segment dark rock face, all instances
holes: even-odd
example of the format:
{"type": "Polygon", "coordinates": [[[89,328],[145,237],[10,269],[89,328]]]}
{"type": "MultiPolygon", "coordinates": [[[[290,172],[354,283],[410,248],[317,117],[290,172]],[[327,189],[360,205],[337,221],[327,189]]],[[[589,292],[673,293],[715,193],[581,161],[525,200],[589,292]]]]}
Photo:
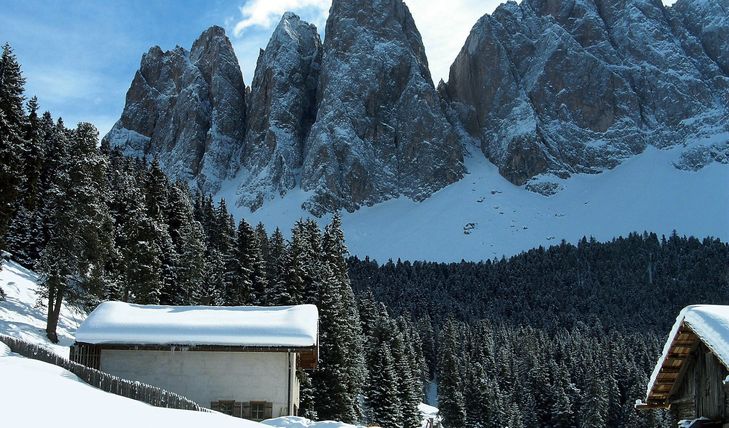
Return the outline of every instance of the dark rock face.
{"type": "Polygon", "coordinates": [[[461,146],[441,107],[439,98],[431,79],[421,38],[408,9],[401,0],[375,0],[364,2],[349,0],[334,0],[328,18],[319,86],[317,117],[306,142],[301,184],[303,189],[315,193],[307,207],[315,213],[341,208],[352,210],[403,195],[420,201],[435,191],[461,178],[463,173],[461,146]]]}
{"type": "Polygon", "coordinates": [[[240,156],[242,160],[241,174],[240,203],[255,208],[259,207],[267,196],[282,195],[296,186],[303,161],[304,143],[316,115],[316,96],[322,52],[321,42],[315,26],[302,21],[295,14],[286,13],[275,30],[265,50],[260,53],[248,101],[248,131],[244,153],[240,156]]]}
{"type": "MultiPolygon", "coordinates": [[[[707,0],[708,6],[698,7],[701,2],[682,0],[668,11],[659,0],[525,0],[519,5],[512,2],[501,5],[492,15],[483,17],[475,26],[451,69],[449,82],[443,90],[466,130],[481,141],[482,150],[506,178],[516,184],[523,184],[536,175],[547,172],[562,176],[578,172],[594,172],[613,167],[623,159],[640,152],[649,144],[663,147],[679,143],[706,130],[724,126],[721,117],[726,115],[727,74],[721,67],[721,53],[729,32],[696,30],[722,8],[716,0],[707,0]]],[[[725,27],[728,20],[725,11],[721,22],[725,27]]]]}
{"type": "Polygon", "coordinates": [[[125,108],[120,119],[106,137],[112,147],[119,147],[128,155],[143,157],[157,157],[165,171],[174,178],[188,181],[206,191],[217,191],[221,183],[228,175],[233,153],[243,144],[245,132],[245,87],[234,51],[222,28],[213,26],[202,34],[189,52],[180,47],[164,53],[159,47],[153,47],[143,56],[140,69],[136,74],[127,95],[125,108]]]}

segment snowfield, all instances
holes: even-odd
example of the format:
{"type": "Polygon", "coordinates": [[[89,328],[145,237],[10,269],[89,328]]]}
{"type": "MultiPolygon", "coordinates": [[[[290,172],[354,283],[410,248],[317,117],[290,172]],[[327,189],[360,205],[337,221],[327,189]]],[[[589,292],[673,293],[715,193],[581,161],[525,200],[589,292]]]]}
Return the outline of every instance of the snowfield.
{"type": "MultiPolygon", "coordinates": [[[[584,236],[592,236],[601,241],[630,233],[647,231],[670,235],[675,229],[679,234],[700,237],[712,236],[728,241],[729,235],[729,165],[713,162],[697,170],[681,170],[675,167],[688,147],[680,145],[664,150],[649,146],[644,153],[631,157],[615,168],[595,175],[579,174],[566,179],[543,177],[539,181],[562,190],[551,196],[545,196],[512,184],[499,175],[497,168],[474,149],[465,160],[469,175],[419,203],[403,197],[343,215],[343,227],[351,255],[368,256],[382,262],[392,259],[450,262],[464,260],[480,260],[513,255],[535,247],[558,244],[562,239],[574,243],[584,236]]],[[[234,215],[253,223],[263,222],[271,232],[277,225],[286,234],[297,219],[309,216],[300,206],[310,195],[300,190],[293,190],[284,197],[267,201],[262,208],[254,212],[245,207],[233,208],[234,215]]],[[[237,200],[234,187],[227,186],[217,196],[232,201],[237,200]]],[[[700,147],[710,144],[729,144],[712,137],[711,141],[694,141],[690,146],[700,147]]],[[[319,220],[322,225],[330,221],[330,216],[319,220]]],[[[716,137],[729,141],[729,134],[716,137]]]]}

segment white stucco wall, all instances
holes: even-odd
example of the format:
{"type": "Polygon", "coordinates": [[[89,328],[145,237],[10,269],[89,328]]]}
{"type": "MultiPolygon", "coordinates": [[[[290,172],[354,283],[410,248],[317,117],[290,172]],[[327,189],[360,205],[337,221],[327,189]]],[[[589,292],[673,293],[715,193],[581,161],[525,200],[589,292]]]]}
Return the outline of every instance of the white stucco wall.
{"type": "MultiPolygon", "coordinates": [[[[124,350],[101,350],[100,370],[120,377],[153,385],[178,393],[204,406],[208,407],[212,401],[222,400],[249,401],[265,401],[273,403],[273,417],[291,414],[287,409],[289,388],[289,363],[286,352],[226,352],[180,351],[124,350]]],[[[295,379],[295,368],[291,372],[294,377],[291,406],[298,405],[298,383],[295,379]]],[[[291,353],[291,362],[295,363],[295,354],[291,353]]]]}

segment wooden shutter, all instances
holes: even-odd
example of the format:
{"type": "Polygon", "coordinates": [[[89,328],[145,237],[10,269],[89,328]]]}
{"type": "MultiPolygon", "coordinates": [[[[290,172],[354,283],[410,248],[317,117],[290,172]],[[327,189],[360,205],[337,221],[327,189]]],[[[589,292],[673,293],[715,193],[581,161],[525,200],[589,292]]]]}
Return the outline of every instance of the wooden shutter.
{"type": "Polygon", "coordinates": [[[243,417],[243,403],[239,402],[235,402],[234,405],[233,412],[233,416],[241,418],[243,417]]]}
{"type": "Polygon", "coordinates": [[[216,411],[220,411],[220,406],[219,401],[214,401],[212,402],[211,403],[211,410],[216,411]]]}
{"type": "Polygon", "coordinates": [[[242,417],[248,419],[252,418],[251,417],[251,407],[250,402],[243,402],[242,405],[242,417]]]}
{"type": "Polygon", "coordinates": [[[272,411],[273,403],[271,402],[267,402],[265,403],[264,414],[264,419],[270,419],[274,416],[272,416],[272,411]]]}

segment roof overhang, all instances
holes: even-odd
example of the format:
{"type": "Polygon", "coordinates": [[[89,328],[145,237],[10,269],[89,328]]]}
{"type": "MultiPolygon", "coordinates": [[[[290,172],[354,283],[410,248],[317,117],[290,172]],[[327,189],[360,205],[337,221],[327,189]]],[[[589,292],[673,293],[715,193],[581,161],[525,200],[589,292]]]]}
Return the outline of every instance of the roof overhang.
{"type": "Polygon", "coordinates": [[[647,393],[646,400],[635,405],[636,409],[641,410],[664,408],[670,407],[670,398],[676,390],[681,381],[687,367],[690,356],[699,344],[701,340],[689,326],[685,322],[681,322],[680,326],[671,340],[670,344],[664,358],[654,370],[653,381],[647,393]]]}
{"type": "Polygon", "coordinates": [[[99,351],[103,350],[144,351],[205,352],[232,352],[251,353],[255,352],[284,353],[295,353],[299,355],[298,362],[298,367],[304,369],[315,369],[318,363],[318,346],[298,347],[264,346],[251,346],[247,345],[241,346],[220,345],[180,344],[118,344],[110,343],[96,344],[80,342],[75,342],[74,346],[80,346],[93,349],[99,351]]]}

